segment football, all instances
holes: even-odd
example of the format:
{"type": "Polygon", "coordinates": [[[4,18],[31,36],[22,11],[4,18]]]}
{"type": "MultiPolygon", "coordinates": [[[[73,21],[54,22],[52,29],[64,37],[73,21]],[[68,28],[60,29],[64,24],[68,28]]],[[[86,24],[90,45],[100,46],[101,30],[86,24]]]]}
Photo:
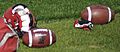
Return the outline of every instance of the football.
{"type": "Polygon", "coordinates": [[[54,32],[49,29],[39,29],[35,28],[37,29],[31,29],[31,31],[29,31],[29,32],[24,34],[22,38],[23,42],[23,44],[27,45],[29,47],[46,47],[51,45],[55,43],[56,41],[56,37],[54,32]]]}
{"type": "Polygon", "coordinates": [[[105,24],[111,22],[114,18],[115,14],[111,8],[103,5],[93,5],[86,7],[86,9],[84,9],[81,13],[81,17],[83,20],[87,20],[92,22],[94,24],[105,24]]]}

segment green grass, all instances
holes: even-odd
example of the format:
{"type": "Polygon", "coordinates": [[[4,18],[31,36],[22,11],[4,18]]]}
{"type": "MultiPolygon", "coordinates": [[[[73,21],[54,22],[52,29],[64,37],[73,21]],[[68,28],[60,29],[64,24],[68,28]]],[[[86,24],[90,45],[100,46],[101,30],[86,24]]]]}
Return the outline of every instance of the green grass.
{"type": "Polygon", "coordinates": [[[47,28],[53,30],[55,33],[57,38],[57,42],[54,44],[48,47],[42,48],[30,48],[22,44],[22,42],[21,40],[20,46],[18,50],[18,52],[120,52],[120,19],[120,7],[119,5],[120,1],[118,0],[34,0],[36,1],[28,0],[1,0],[0,3],[0,15],[2,16],[4,11],[9,7],[16,3],[23,3],[29,6],[29,7],[32,11],[35,16],[37,17],[38,21],[38,22],[37,26],[41,28],[47,28]],[[91,5],[93,4],[102,4],[110,7],[117,12],[116,16],[115,17],[115,21],[114,19],[111,23],[104,25],[94,25],[94,29],[91,31],[84,31],[81,29],[75,29],[73,26],[73,24],[74,20],[79,18],[80,14],[81,11],[87,6],[91,5]]]}

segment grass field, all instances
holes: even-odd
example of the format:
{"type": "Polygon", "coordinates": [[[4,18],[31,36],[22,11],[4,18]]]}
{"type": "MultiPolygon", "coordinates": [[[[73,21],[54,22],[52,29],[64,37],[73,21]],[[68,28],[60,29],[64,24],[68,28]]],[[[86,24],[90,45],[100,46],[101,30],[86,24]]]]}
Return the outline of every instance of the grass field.
{"type": "Polygon", "coordinates": [[[22,39],[20,45],[18,52],[120,52],[120,19],[120,1],[118,0],[1,0],[0,3],[0,15],[2,16],[4,11],[9,7],[13,5],[13,4],[20,3],[26,4],[37,18],[38,19],[38,23],[37,26],[41,28],[47,28],[53,30],[55,33],[57,38],[57,42],[51,46],[43,48],[30,48],[22,44],[22,39]],[[80,29],[76,29],[73,27],[73,23],[75,19],[78,19],[80,15],[79,15],[82,10],[86,7],[93,4],[102,4],[110,7],[116,12],[115,21],[114,19],[111,23],[104,25],[94,25],[94,29],[91,31],[84,31],[80,29]]]}

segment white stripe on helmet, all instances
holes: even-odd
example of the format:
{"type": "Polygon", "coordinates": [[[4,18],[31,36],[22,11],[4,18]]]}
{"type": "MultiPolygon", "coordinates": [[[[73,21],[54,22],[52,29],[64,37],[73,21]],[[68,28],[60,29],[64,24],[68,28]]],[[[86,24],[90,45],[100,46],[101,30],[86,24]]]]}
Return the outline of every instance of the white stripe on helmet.
{"type": "Polygon", "coordinates": [[[16,9],[21,8],[19,9],[24,9],[24,7],[20,5],[20,6],[15,7],[12,11],[13,15],[16,11],[16,9]]]}

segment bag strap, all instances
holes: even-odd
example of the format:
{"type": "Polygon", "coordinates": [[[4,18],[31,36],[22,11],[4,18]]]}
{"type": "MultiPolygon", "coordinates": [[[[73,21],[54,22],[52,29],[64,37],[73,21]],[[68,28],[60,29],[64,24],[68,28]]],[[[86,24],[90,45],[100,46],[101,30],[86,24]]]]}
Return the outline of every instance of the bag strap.
{"type": "Polygon", "coordinates": [[[19,42],[20,40],[18,35],[15,31],[10,25],[11,24],[6,24],[13,33],[15,35],[18,37],[17,48],[17,50],[19,46],[19,42]]]}
{"type": "Polygon", "coordinates": [[[5,44],[5,43],[9,37],[11,37],[15,35],[14,33],[6,33],[4,37],[3,38],[0,43],[0,47],[5,44]]]}
{"type": "MultiPolygon", "coordinates": [[[[2,45],[2,44],[6,42],[5,40],[6,40],[10,37],[14,36],[15,34],[18,38],[17,46],[17,50],[19,45],[19,40],[20,40],[18,36],[18,35],[10,25],[11,24],[7,23],[6,19],[4,17],[4,21],[8,27],[13,33],[13,34],[6,35],[7,38],[5,38],[4,42],[1,41],[0,44],[1,47],[2,45]]],[[[7,33],[6,32],[6,34],[7,34],[7,33]]]]}
{"type": "Polygon", "coordinates": [[[10,23],[7,23],[6,19],[4,17],[4,21],[8,27],[13,33],[17,35],[18,38],[18,36],[17,32],[14,32],[16,31],[12,28],[10,23]]]}

